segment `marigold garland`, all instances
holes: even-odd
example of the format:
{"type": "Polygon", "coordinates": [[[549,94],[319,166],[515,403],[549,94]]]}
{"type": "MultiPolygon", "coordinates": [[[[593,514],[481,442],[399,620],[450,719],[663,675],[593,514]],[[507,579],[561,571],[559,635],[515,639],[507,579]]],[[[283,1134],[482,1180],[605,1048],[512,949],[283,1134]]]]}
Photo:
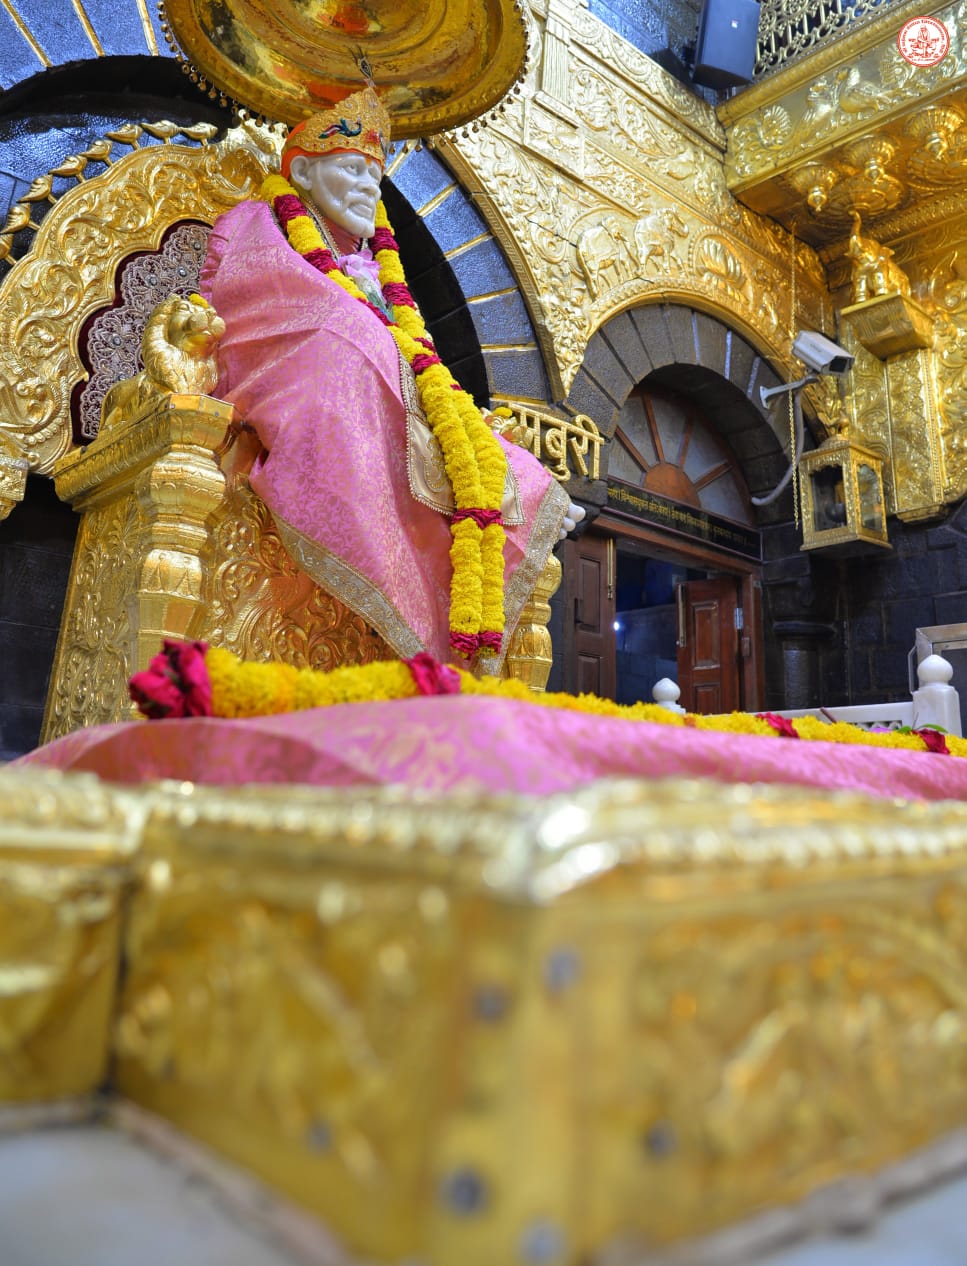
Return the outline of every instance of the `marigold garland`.
{"type": "Polygon", "coordinates": [[[414,373],[421,406],[441,449],[456,508],[451,524],[450,646],[463,656],[493,655],[499,652],[504,624],[504,533],[501,512],[507,465],[505,453],[470,396],[460,388],[440,358],[407,286],[395,238],[382,201],[378,205],[371,247],[379,267],[380,286],[391,320],[370,302],[354,280],[343,273],[294,187],[281,176],[269,176],[263,184],[260,196],[271,204],[291,246],[321,273],[371,310],[385,324],[414,373]]]}
{"type": "Polygon", "coordinates": [[[813,717],[773,720],[785,722],[781,728],[767,720],[769,714],[736,713],[714,716],[674,713],[654,703],[619,704],[593,695],[537,694],[520,681],[485,677],[479,680],[468,671],[447,667],[422,653],[411,661],[383,661],[324,672],[281,664],[244,662],[231,652],[199,643],[165,643],[164,651],[153,660],[151,668],[131,678],[131,695],[150,719],[203,714],[199,699],[211,704],[204,714],[227,718],[255,717],[352,702],[384,702],[427,694],[454,693],[505,698],[568,711],[726,733],[778,737],[789,733],[800,740],[832,742],[920,752],[938,751],[967,758],[967,740],[933,732],[893,731],[871,732],[845,722],[827,723],[813,717]],[[174,701],[173,680],[183,692],[183,706],[174,701]]]}

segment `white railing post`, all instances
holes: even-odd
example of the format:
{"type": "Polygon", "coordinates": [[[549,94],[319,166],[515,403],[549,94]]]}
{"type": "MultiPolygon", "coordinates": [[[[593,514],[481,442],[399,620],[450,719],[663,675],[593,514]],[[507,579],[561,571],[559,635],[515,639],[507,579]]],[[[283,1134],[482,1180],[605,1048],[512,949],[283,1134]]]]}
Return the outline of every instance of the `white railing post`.
{"type": "Polygon", "coordinates": [[[662,678],[653,686],[652,696],[655,703],[669,711],[684,714],[686,710],[678,702],[681,693],[677,684],[668,678],[662,678]]]}
{"type": "Polygon", "coordinates": [[[920,686],[913,694],[913,728],[917,729],[926,726],[939,726],[953,736],[962,737],[959,696],[957,690],[949,684],[953,674],[953,669],[950,663],[938,654],[931,654],[918,663],[917,671],[920,686]]]}

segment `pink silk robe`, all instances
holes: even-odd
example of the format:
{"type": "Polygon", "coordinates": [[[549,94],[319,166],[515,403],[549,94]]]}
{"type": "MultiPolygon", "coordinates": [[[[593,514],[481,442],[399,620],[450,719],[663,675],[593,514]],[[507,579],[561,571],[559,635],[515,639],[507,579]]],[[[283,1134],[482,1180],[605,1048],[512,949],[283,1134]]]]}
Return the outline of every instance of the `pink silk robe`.
{"type": "MultiPolygon", "coordinates": [[[[391,334],[365,306],[321,275],[287,244],[267,203],[245,201],[218,219],[212,232],[201,281],[201,291],[227,323],[220,347],[217,395],[234,403],[241,418],[255,429],[263,447],[251,471],[249,482],[271,511],[287,549],[313,580],[367,620],[402,658],[423,650],[448,661],[448,620],[451,571],[449,518],[412,495],[407,460],[407,401],[416,406],[411,370],[402,362],[391,334]]],[[[568,497],[531,454],[505,444],[518,485],[523,524],[508,528],[505,552],[505,647],[559,532],[568,497]]]]}

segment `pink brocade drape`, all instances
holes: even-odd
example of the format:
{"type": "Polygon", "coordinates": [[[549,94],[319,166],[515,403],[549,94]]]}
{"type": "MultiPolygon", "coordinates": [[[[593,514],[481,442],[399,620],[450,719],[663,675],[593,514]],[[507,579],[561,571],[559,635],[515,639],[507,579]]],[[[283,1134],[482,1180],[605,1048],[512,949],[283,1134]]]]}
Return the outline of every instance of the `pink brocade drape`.
{"type": "Polygon", "coordinates": [[[922,800],[967,800],[967,758],[716,732],[568,712],[512,700],[455,695],[375,703],[359,703],[245,720],[203,718],[109,725],[74,732],[14,763],[29,766],[92,771],[109,780],[131,784],[163,778],[224,785],[297,782],[330,787],[395,784],[437,792],[459,789],[540,794],[570,790],[600,777],[700,777],[722,782],[772,783],[922,800]]]}
{"type": "MultiPolygon", "coordinates": [[[[219,349],[218,395],[234,403],[241,418],[255,429],[264,448],[250,474],[251,485],[268,506],[293,557],[314,580],[368,620],[402,657],[423,649],[446,660],[451,568],[449,518],[412,497],[407,472],[406,411],[401,390],[401,364],[395,341],[373,314],[304,261],[285,241],[266,203],[246,201],[219,218],[212,232],[200,288],[228,326],[219,349]]],[[[508,633],[513,627],[556,538],[568,498],[530,454],[505,446],[518,481],[525,523],[509,530],[505,556],[508,633]]]]}

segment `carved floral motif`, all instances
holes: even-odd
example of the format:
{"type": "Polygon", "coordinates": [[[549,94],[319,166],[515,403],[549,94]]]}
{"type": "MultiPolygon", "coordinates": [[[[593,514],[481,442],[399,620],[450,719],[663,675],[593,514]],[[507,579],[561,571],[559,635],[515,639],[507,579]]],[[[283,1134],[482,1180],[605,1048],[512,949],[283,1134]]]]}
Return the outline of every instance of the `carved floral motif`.
{"type": "MultiPolygon", "coordinates": [[[[778,225],[737,204],[727,191],[720,153],[722,137],[708,107],[575,5],[570,13],[571,39],[561,46],[570,60],[567,107],[574,125],[544,107],[543,98],[529,100],[520,115],[510,112],[485,130],[446,141],[444,155],[487,193],[503,234],[515,245],[526,292],[537,306],[553,375],[565,394],[581,364],[590,335],[616,311],[661,295],[671,283],[677,294],[731,309],[742,325],[781,342],[794,322],[788,313],[789,239],[778,225]],[[611,73],[600,70],[602,55],[611,73]]],[[[799,324],[821,328],[825,274],[814,252],[802,242],[797,246],[799,324]]]]}

